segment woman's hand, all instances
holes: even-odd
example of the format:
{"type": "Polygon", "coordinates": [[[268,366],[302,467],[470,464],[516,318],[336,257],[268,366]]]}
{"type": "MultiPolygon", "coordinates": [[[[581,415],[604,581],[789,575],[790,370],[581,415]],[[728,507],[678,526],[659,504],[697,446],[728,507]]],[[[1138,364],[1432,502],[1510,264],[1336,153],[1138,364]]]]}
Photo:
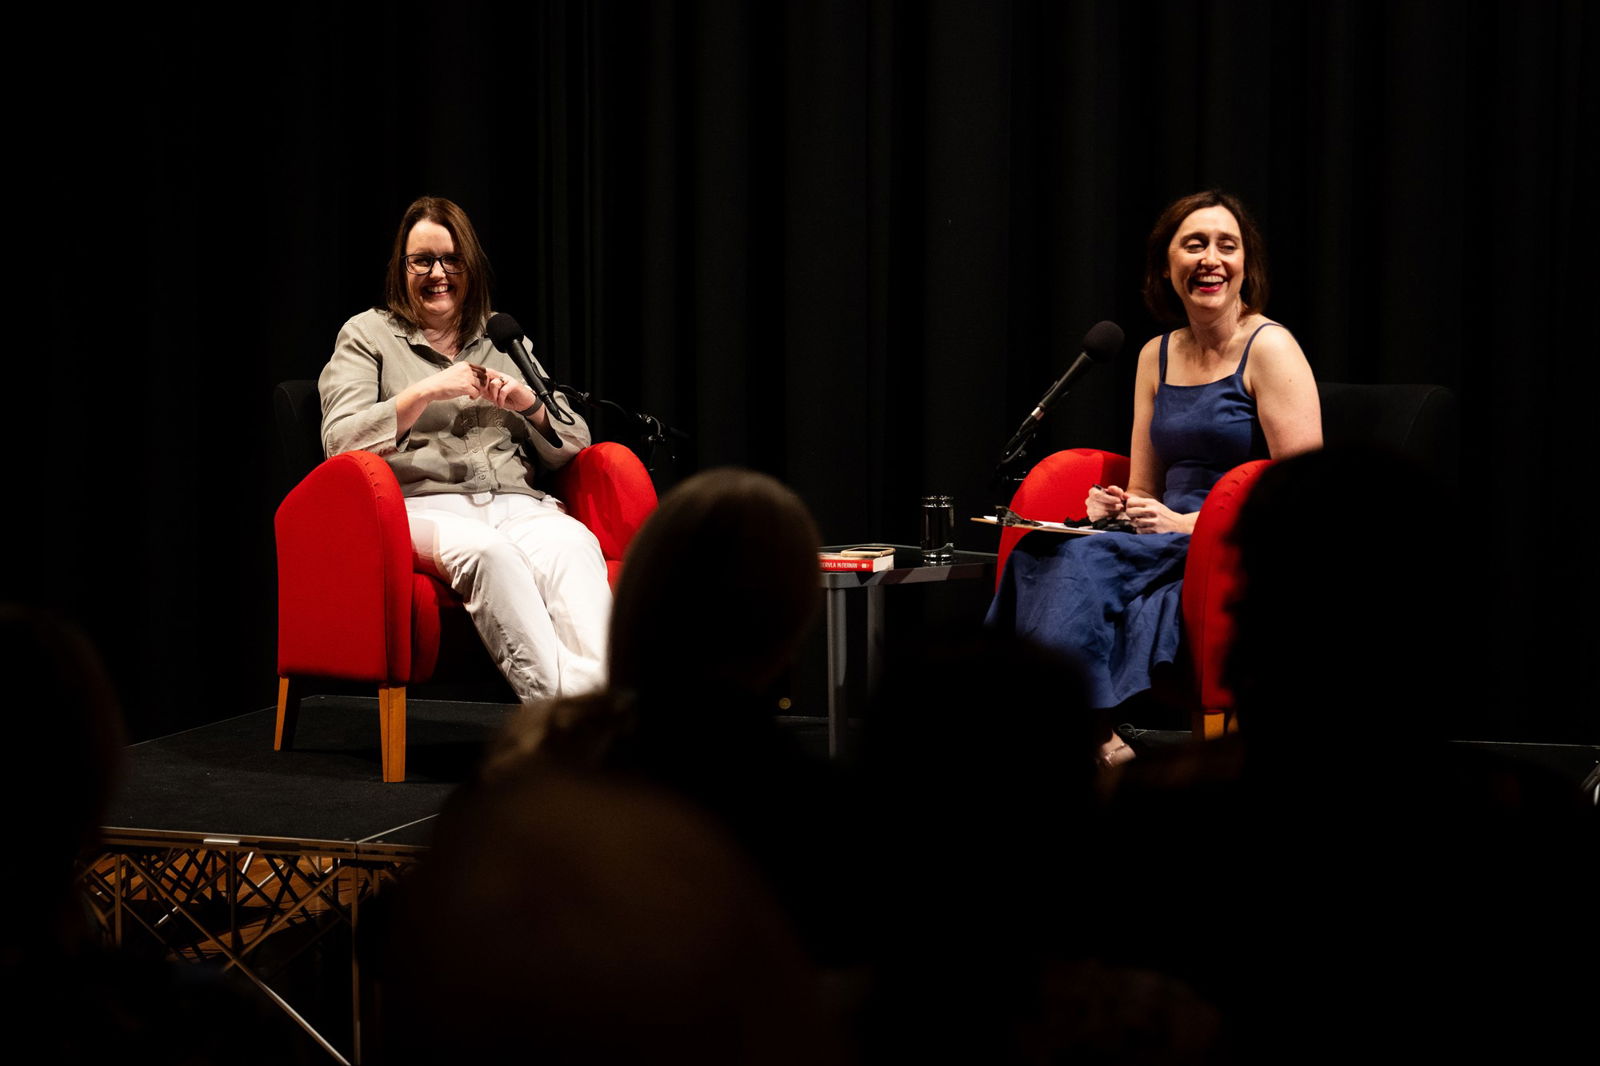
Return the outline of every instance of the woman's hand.
{"type": "Polygon", "coordinates": [[[485,384],[485,373],[482,367],[462,361],[428,377],[418,384],[427,389],[427,398],[430,402],[461,397],[476,399],[483,395],[485,384]]]}
{"type": "Polygon", "coordinates": [[[498,371],[485,370],[486,382],[483,396],[499,408],[516,413],[525,411],[537,402],[537,398],[532,389],[518,378],[498,371]]]}
{"type": "Polygon", "coordinates": [[[1096,485],[1092,486],[1086,500],[1086,511],[1088,519],[1095,521],[1122,514],[1128,498],[1126,491],[1116,485],[1104,487],[1096,485]]]}
{"type": "Polygon", "coordinates": [[[483,396],[499,408],[524,415],[535,429],[541,433],[553,447],[560,448],[563,442],[551,425],[548,412],[532,389],[517,376],[485,369],[486,383],[483,396]]]}
{"type": "Polygon", "coordinates": [[[1197,513],[1180,514],[1168,508],[1158,500],[1151,497],[1128,494],[1126,498],[1125,517],[1133,523],[1138,533],[1192,533],[1197,513]]]}
{"type": "Polygon", "coordinates": [[[483,395],[486,375],[484,368],[462,361],[412,384],[397,394],[395,400],[397,441],[413,427],[427,407],[433,402],[461,397],[476,399],[483,395]]]}

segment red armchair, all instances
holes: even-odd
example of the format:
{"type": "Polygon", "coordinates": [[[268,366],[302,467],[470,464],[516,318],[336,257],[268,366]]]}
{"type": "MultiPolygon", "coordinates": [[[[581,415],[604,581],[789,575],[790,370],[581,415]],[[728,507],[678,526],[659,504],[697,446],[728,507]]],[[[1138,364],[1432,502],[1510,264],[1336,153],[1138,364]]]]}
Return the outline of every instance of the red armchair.
{"type": "Polygon", "coordinates": [[[1181,609],[1192,674],[1190,711],[1192,736],[1211,740],[1235,728],[1233,692],[1223,683],[1223,666],[1235,632],[1230,606],[1241,586],[1238,553],[1230,538],[1243,503],[1256,478],[1270,464],[1268,460],[1254,460],[1234,468],[1220,479],[1207,497],[1197,518],[1185,565],[1181,609]]]}
{"type": "MultiPolygon", "coordinates": [[[[405,687],[433,679],[453,635],[476,641],[463,605],[447,585],[414,569],[408,519],[399,486],[387,461],[369,452],[349,452],[317,465],[283,500],[275,519],[279,581],[278,697],[274,750],[292,747],[303,678],[326,677],[375,683],[379,697],[382,778],[386,783],[405,780],[405,687]]],[[[657,503],[654,487],[641,461],[623,444],[603,443],[583,449],[558,475],[553,489],[573,514],[597,535],[614,585],[628,544],[657,503]]]]}
{"type": "MultiPolygon", "coordinates": [[[[1091,485],[1127,485],[1130,459],[1117,454],[1093,449],[1079,448],[1052,453],[1035,465],[1016,491],[1010,505],[1012,511],[1023,517],[1039,521],[1082,520],[1086,515],[1085,502],[1091,485]]],[[[996,573],[996,591],[998,591],[1007,559],[1018,541],[1028,530],[1003,526],[1000,535],[996,573]]]]}
{"type": "MultiPolygon", "coordinates": [[[[1227,607],[1238,586],[1236,553],[1227,538],[1250,485],[1268,461],[1261,460],[1240,465],[1221,479],[1208,496],[1197,520],[1186,561],[1181,608],[1193,679],[1193,690],[1187,694],[1194,737],[1212,738],[1232,727],[1233,695],[1222,682],[1221,669],[1232,634],[1232,621],[1227,607]]],[[[1054,521],[1083,518],[1088,491],[1093,484],[1127,484],[1129,460],[1118,454],[1090,449],[1074,449],[1050,454],[1030,471],[1013,498],[1010,509],[1025,518],[1054,521]]],[[[997,587],[1009,554],[1028,529],[1002,529],[997,567],[997,587]]]]}

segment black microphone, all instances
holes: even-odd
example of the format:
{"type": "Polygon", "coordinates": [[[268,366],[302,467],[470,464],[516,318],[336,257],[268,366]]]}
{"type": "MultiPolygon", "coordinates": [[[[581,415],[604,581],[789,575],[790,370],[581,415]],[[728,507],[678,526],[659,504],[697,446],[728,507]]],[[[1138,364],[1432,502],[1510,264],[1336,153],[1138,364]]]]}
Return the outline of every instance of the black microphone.
{"type": "Polygon", "coordinates": [[[489,318],[486,324],[486,332],[495,347],[514,361],[533,390],[549,412],[550,416],[567,425],[574,425],[574,419],[554,404],[551,394],[548,379],[542,367],[523,344],[523,331],[514,318],[504,313],[496,313],[489,318]]]}
{"type": "Polygon", "coordinates": [[[1106,361],[1119,354],[1124,342],[1124,331],[1111,321],[1100,321],[1088,331],[1083,341],[1083,349],[1065,372],[1052,385],[1007,444],[1003,463],[1011,460],[1026,440],[1037,428],[1051,405],[1092,363],[1106,361]]]}

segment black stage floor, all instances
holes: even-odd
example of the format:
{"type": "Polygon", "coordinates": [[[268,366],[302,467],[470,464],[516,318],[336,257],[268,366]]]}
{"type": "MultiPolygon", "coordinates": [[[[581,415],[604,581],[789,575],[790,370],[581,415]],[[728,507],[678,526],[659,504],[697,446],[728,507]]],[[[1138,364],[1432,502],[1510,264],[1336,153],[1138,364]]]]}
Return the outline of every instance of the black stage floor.
{"type": "Polygon", "coordinates": [[[377,699],[373,698],[314,696],[303,699],[295,750],[278,752],[273,749],[274,707],[132,745],[128,750],[122,781],[107,815],[108,828],[154,830],[227,838],[284,838],[426,846],[432,821],[449,793],[470,774],[487,742],[511,708],[502,705],[421,700],[408,700],[407,781],[386,785],[380,779],[377,699]]]}
{"type": "MultiPolygon", "coordinates": [[[[272,751],[273,707],[130,746],[121,783],[106,820],[109,830],[150,831],[229,839],[279,838],[426,848],[433,821],[449,793],[470,775],[484,747],[512,707],[500,704],[413,699],[408,701],[407,781],[388,785],[379,779],[377,699],[351,696],[310,696],[303,701],[295,751],[272,751]]],[[[1577,786],[1600,760],[1600,746],[1469,742],[1519,762],[1530,763],[1577,786]]],[[[826,752],[825,719],[785,719],[808,746],[826,752]]],[[[1187,740],[1186,732],[1159,733],[1168,744],[1187,740]]]]}
{"type": "MultiPolygon", "coordinates": [[[[377,699],[351,696],[311,696],[303,700],[294,751],[272,750],[275,711],[272,707],[129,746],[121,780],[105,822],[118,835],[147,831],[229,839],[274,838],[427,847],[434,819],[450,792],[472,774],[485,745],[514,707],[500,704],[411,699],[407,703],[407,781],[385,785],[380,778],[377,699]]],[[[808,746],[826,752],[826,720],[787,719],[808,746]]]]}

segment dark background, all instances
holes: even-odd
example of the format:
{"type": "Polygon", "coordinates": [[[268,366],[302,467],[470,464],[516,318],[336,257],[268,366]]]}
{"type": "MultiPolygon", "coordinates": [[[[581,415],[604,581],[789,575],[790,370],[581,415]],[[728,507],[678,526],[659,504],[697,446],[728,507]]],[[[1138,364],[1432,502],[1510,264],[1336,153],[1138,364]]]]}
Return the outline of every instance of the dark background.
{"type": "MultiPolygon", "coordinates": [[[[1417,667],[1473,671],[1481,705],[1461,709],[1462,735],[1554,740],[1594,739],[1588,490],[1571,438],[1590,413],[1596,345],[1584,302],[1595,283],[1595,5],[1577,0],[1473,8],[1452,3],[868,2],[674,3],[152,5],[119,16],[48,15],[12,35],[13,302],[13,369],[7,596],[54,605],[86,627],[104,650],[139,737],[258,708],[273,700],[275,617],[271,515],[284,490],[268,395],[277,380],[316,376],[344,319],[375,301],[399,212],[423,192],[455,198],[473,217],[496,269],[496,307],[517,315],[557,375],[693,433],[658,486],[714,464],[747,464],[787,480],[813,506],[827,540],[914,539],[917,496],[950,491],[965,516],[1002,500],[989,475],[1001,445],[1097,319],[1120,322],[1128,348],[1056,409],[1037,454],[1077,443],[1126,450],[1136,347],[1156,330],[1137,297],[1143,238],[1158,209],[1177,195],[1220,184],[1253,206],[1273,252],[1273,315],[1293,328],[1323,381],[1443,383],[1462,399],[1464,494],[1453,506],[1374,472],[1371,512],[1328,515],[1361,536],[1417,526],[1471,547],[1475,635],[1456,661],[1417,667]]],[[[993,532],[963,523],[961,546],[991,550],[993,532]]],[[[1405,588],[1373,610],[1406,611],[1405,588]]]]}

